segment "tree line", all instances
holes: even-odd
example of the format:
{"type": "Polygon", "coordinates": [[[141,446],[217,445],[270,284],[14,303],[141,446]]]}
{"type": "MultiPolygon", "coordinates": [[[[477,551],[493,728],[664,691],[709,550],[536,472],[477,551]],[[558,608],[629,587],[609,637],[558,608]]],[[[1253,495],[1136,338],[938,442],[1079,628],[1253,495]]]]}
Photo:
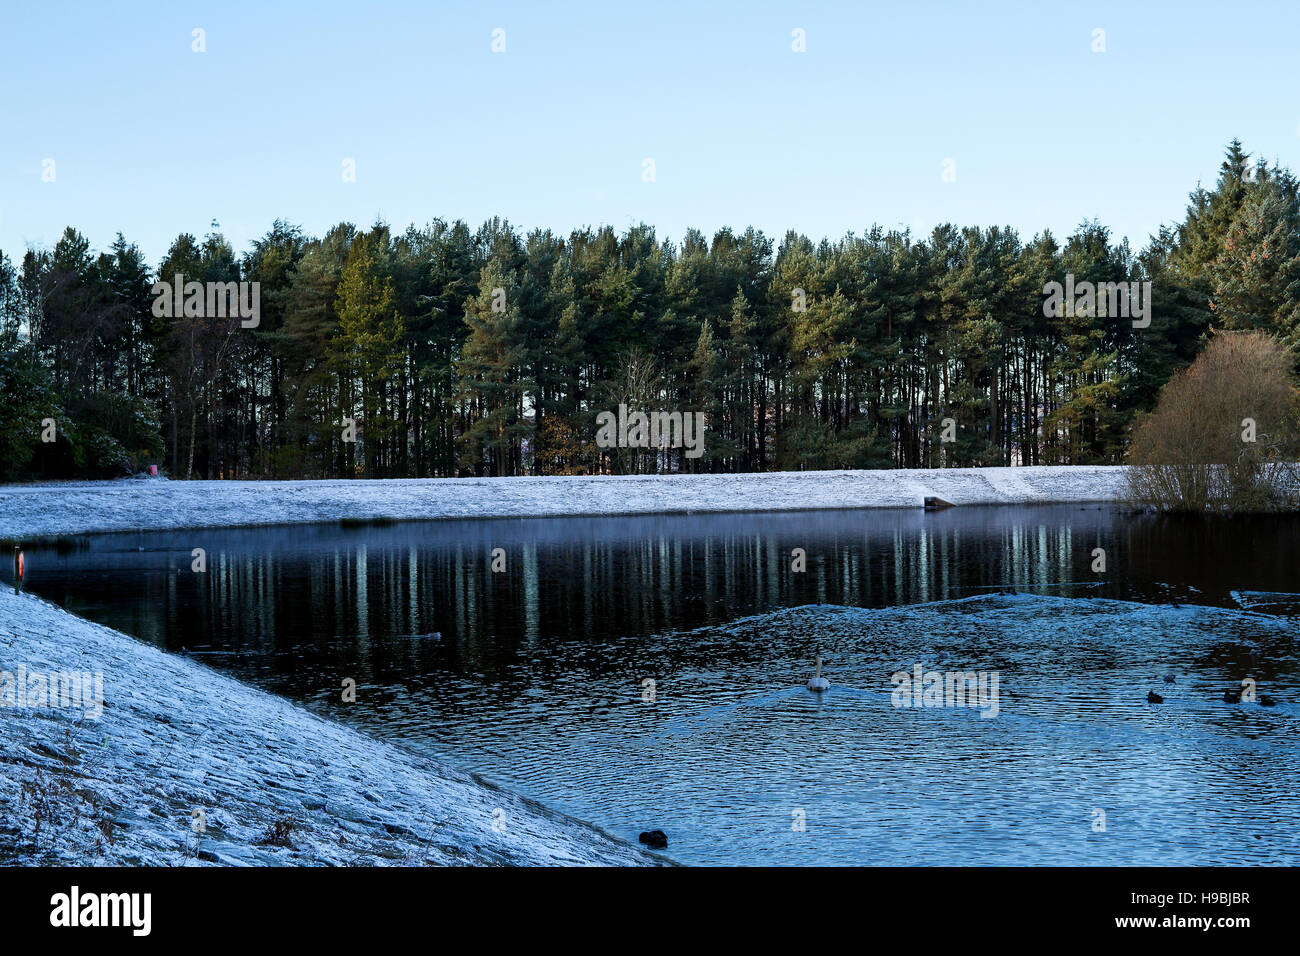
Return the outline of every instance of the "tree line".
{"type": "Polygon", "coordinates": [[[396,234],[381,222],[364,231],[344,222],[317,239],[279,219],[241,255],[214,226],[201,240],[182,233],[154,269],[123,236],[99,254],[70,226],[52,249],[28,249],[17,263],[0,251],[0,479],[123,475],[155,462],[176,478],[394,477],[1115,463],[1123,460],[1135,416],[1152,408],[1165,381],[1192,362],[1214,329],[1265,330],[1300,349],[1300,191],[1290,171],[1253,161],[1234,140],[1212,189],[1193,190],[1183,221],[1163,228],[1137,253],[1094,220],[1060,241],[1047,230],[1026,241],[1012,228],[939,226],[924,238],[877,227],[833,241],[787,232],[778,243],[757,230],[688,231],[679,244],[657,237],[651,226],[524,232],[497,218],[478,227],[440,220],[396,234]],[[682,449],[598,447],[596,417],[621,403],[634,410],[701,412],[707,423],[703,455],[688,458],[682,449]],[[178,274],[199,282],[258,282],[261,316],[253,329],[227,315],[156,315],[153,286],[178,274]],[[1044,314],[1044,288],[1070,275],[1075,283],[1151,282],[1151,322],[1143,328],[1103,307],[1044,314]]]}

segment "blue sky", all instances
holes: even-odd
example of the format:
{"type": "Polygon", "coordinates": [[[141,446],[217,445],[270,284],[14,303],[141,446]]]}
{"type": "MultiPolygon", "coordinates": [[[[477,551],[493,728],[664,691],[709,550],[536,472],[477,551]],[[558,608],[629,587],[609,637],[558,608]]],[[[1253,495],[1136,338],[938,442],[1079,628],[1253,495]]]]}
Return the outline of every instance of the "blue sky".
{"type": "Polygon", "coordinates": [[[498,214],[525,228],[646,222],[676,241],[687,228],[759,227],[777,239],[790,227],[820,239],[879,223],[927,232],[937,223],[1011,224],[1027,237],[1047,226],[1061,236],[1094,216],[1140,248],[1161,223],[1178,219],[1196,182],[1212,183],[1226,142],[1239,136],[1250,151],[1300,170],[1300,89],[1295,82],[1300,5],[1281,1],[1235,6],[1203,3],[981,3],[693,3],[221,2],[5,3],[0,11],[0,248],[17,261],[28,244],[51,245],[69,223],[103,249],[120,230],[156,263],[178,232],[206,233],[213,218],[240,251],[280,216],[316,235],[342,219],[364,226],[381,217],[396,229],[438,217],[479,222],[498,214]],[[793,29],[806,30],[806,54],[791,51],[793,29]],[[1093,28],[1105,29],[1106,52],[1091,52],[1093,28]],[[206,53],[191,52],[195,27],[206,31],[206,53]],[[505,29],[506,52],[491,52],[493,29],[505,29]],[[343,159],[356,162],[356,182],[342,182],[343,159]],[[955,161],[956,182],[942,181],[943,160],[955,161]],[[55,182],[41,181],[46,158],[55,160],[55,182]],[[645,158],[655,162],[655,182],[641,180],[645,158]]]}

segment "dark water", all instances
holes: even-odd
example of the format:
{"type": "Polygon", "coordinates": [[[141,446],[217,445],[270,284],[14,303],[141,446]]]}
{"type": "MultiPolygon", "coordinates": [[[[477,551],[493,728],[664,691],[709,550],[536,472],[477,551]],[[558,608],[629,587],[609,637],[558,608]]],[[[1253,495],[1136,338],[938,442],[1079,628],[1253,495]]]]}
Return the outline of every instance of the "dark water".
{"type": "Polygon", "coordinates": [[[656,825],[670,832],[672,855],[697,862],[1229,862],[1229,847],[1259,862],[1297,861],[1296,826],[1295,768],[1268,749],[1273,735],[1294,734],[1295,709],[1286,701],[1249,737],[1275,756],[1259,785],[1281,789],[1270,809],[1242,830],[1178,822],[1178,810],[1217,793],[1205,768],[1252,757],[1200,707],[1243,672],[1275,691],[1294,689],[1293,617],[1271,617],[1262,631],[1238,611],[1181,625],[1169,600],[1235,609],[1234,591],[1297,593],[1300,520],[1204,522],[1134,516],[1106,506],[1032,508],[961,508],[930,514],[908,510],[436,522],[354,527],[334,525],[94,536],[28,550],[28,588],[76,613],[195,658],[391,740],[443,757],[627,836],[656,825]],[[1005,672],[1003,713],[988,722],[954,711],[901,711],[890,706],[888,673],[931,658],[942,647],[962,667],[1005,672]],[[1162,715],[1183,714],[1185,724],[1151,728],[1148,707],[1129,713],[1129,683],[1157,679],[1173,658],[1185,670],[1162,715]],[[991,600],[956,618],[896,608],[997,593],[1009,587],[1049,598],[991,600]],[[1076,646],[1080,633],[1123,643],[1124,633],[1141,634],[1144,652],[1121,664],[1076,646]],[[802,689],[815,654],[826,653],[835,687],[821,699],[802,689]],[[1079,816],[1112,806],[1123,825],[1103,846],[1079,816]],[[1096,617],[1109,598],[1160,605],[1143,616],[1096,617]],[[931,773],[939,789],[922,791],[881,770],[882,753],[912,776],[931,773]],[[1143,774],[1160,761],[1169,765],[1154,807],[1143,774]],[[850,618],[827,608],[771,614],[810,605],[892,609],[850,618]],[[956,755],[965,771],[955,777],[932,764],[936,754],[956,755]],[[1167,759],[1171,739],[1189,756],[1181,780],[1167,759]],[[933,831],[964,841],[962,858],[949,857],[933,831]],[[355,704],[339,699],[346,677],[359,685],[355,704]],[[191,571],[195,547],[206,550],[206,572],[191,571]],[[794,548],[806,551],[806,572],[791,570],[794,548]],[[1094,548],[1105,549],[1106,572],[1093,572],[1094,548]],[[504,550],[505,571],[490,570],[495,548],[504,550]]]}

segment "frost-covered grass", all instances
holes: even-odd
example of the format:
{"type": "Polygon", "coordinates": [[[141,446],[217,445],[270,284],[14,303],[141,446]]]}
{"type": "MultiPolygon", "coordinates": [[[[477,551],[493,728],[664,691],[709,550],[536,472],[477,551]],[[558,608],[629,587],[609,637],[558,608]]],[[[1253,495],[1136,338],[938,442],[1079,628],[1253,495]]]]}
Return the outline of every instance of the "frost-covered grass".
{"type": "Polygon", "coordinates": [[[190,865],[377,865],[392,864],[629,865],[658,862],[648,853],[466,773],[378,741],[190,661],[78,618],[35,597],[0,592],[0,671],[103,673],[105,706],[97,721],[86,710],[52,707],[0,707],[0,864],[190,865]]]}
{"type": "Polygon", "coordinates": [[[133,480],[0,486],[0,538],[15,539],[105,531],[226,527],[343,520],[418,519],[799,510],[880,507],[920,507],[929,495],[960,505],[1116,501],[1127,493],[1123,466],[1040,466],[1018,468],[805,472],[729,475],[591,476],[454,479],[285,481],[193,481],[133,480]]]}

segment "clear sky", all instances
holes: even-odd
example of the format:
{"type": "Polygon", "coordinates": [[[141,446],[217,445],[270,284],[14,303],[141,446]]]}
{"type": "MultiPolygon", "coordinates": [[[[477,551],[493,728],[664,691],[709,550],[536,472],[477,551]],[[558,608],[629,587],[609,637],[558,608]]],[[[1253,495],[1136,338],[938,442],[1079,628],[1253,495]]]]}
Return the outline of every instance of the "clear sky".
{"type": "Polygon", "coordinates": [[[379,217],[398,230],[439,217],[477,224],[497,214],[524,228],[646,222],[676,241],[687,228],[758,227],[777,239],[790,227],[817,239],[879,224],[927,232],[938,222],[1016,226],[1026,238],[1047,226],[1061,236],[1094,216],[1140,248],[1161,223],[1179,219],[1191,188],[1214,180],[1225,144],[1236,135],[1251,152],[1300,170],[1300,3],[1277,0],[1245,4],[1098,2],[708,2],[365,2],[0,2],[0,248],[17,261],[28,244],[51,245],[70,223],[102,250],[120,230],[156,264],[178,232],[205,234],[214,218],[239,251],[280,216],[317,235],[339,220],[366,226],[379,217]],[[194,28],[205,30],[206,53],[192,52],[194,28]],[[1105,30],[1105,53],[1092,53],[1094,28],[1105,30]],[[806,31],[806,53],[792,51],[794,29],[806,31]],[[356,182],[343,182],[343,160],[355,160],[356,182]],[[491,51],[496,28],[505,30],[505,53],[491,51]],[[942,181],[944,159],[954,160],[955,182],[942,181]],[[54,183],[41,180],[46,159],[54,159],[54,183]],[[655,182],[642,181],[646,158],[654,160],[655,182]]]}

